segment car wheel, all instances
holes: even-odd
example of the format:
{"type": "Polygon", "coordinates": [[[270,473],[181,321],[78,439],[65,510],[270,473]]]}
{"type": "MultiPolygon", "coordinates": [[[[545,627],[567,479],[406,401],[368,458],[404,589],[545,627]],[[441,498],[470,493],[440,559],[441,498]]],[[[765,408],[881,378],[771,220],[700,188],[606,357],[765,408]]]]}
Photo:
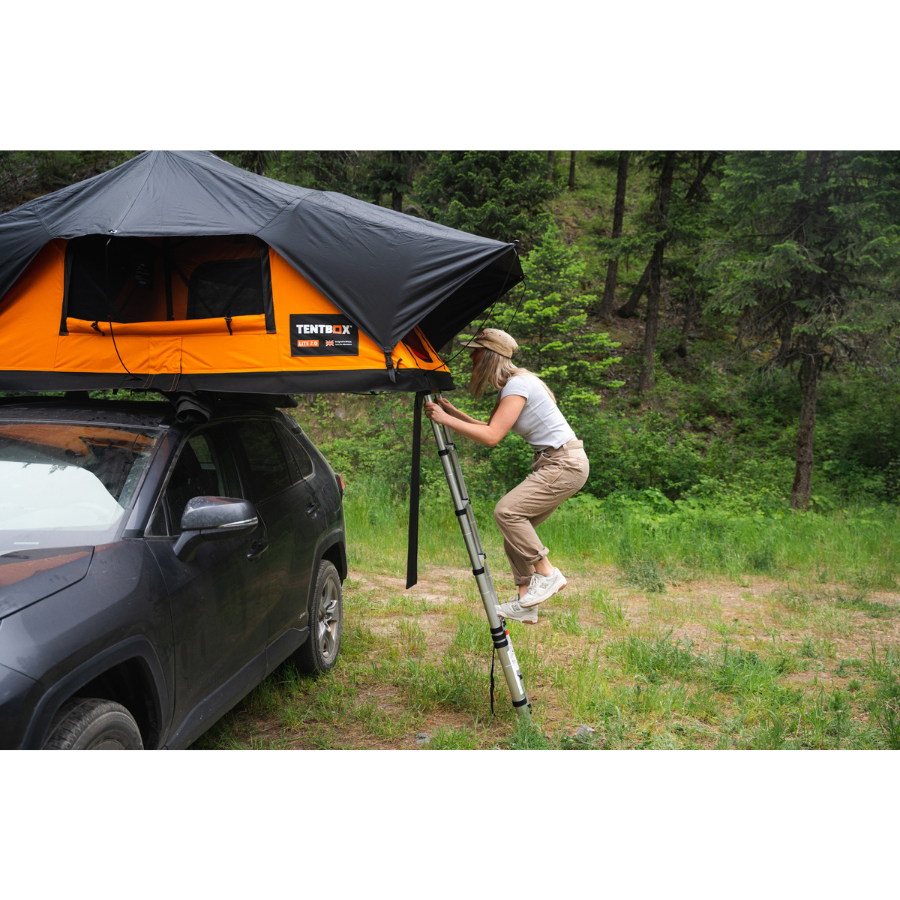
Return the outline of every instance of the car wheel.
{"type": "Polygon", "coordinates": [[[102,699],[75,699],[63,705],[51,724],[50,733],[42,748],[49,750],[143,750],[143,745],[140,731],[134,719],[125,707],[115,702],[102,699]]]}
{"type": "Polygon", "coordinates": [[[319,565],[315,588],[309,613],[310,629],[310,636],[298,650],[292,655],[291,660],[298,669],[304,673],[319,674],[329,671],[335,665],[340,647],[343,620],[341,583],[337,570],[331,562],[323,559],[319,565]]]}

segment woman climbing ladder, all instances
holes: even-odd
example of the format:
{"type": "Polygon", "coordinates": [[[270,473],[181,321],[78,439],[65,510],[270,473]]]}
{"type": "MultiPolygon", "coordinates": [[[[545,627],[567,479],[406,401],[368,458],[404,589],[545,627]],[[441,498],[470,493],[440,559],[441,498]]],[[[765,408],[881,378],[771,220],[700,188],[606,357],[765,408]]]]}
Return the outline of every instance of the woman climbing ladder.
{"type": "Polygon", "coordinates": [[[560,570],[550,564],[547,549],[534,531],[563,501],[574,495],[586,482],[589,472],[589,463],[583,447],[557,406],[554,395],[536,375],[513,364],[510,360],[518,345],[510,335],[498,329],[485,329],[463,345],[472,348],[473,369],[470,387],[477,398],[487,383],[499,391],[499,398],[487,424],[461,412],[445,399],[424,404],[428,418],[492,448],[511,430],[525,439],[535,450],[530,473],[522,483],[501,498],[494,511],[495,520],[504,538],[504,546],[519,594],[498,607],[498,616],[536,625],[539,605],[563,588],[567,582],[560,570]]]}

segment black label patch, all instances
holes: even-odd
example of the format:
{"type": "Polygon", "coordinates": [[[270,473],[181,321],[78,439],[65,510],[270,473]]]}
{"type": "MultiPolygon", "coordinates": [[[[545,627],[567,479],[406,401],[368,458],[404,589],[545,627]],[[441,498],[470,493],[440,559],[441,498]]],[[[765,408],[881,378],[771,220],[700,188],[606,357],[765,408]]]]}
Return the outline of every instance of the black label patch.
{"type": "Polygon", "coordinates": [[[290,314],[290,325],[291,356],[359,356],[359,340],[357,327],[344,316],[339,314],[302,315],[290,314]]]}

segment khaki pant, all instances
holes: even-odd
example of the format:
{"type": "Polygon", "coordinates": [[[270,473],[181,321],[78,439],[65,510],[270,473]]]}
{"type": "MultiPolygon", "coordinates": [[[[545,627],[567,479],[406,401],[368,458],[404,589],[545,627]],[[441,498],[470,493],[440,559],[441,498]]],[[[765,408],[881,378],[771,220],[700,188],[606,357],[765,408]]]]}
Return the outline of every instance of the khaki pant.
{"type": "Polygon", "coordinates": [[[494,511],[495,520],[504,538],[504,549],[509,560],[516,585],[524,585],[529,583],[534,572],[534,563],[547,556],[549,552],[536,533],[535,527],[545,521],[561,503],[575,494],[586,482],[589,472],[589,463],[581,441],[573,440],[559,448],[535,452],[530,473],[522,483],[501,498],[494,511]]]}

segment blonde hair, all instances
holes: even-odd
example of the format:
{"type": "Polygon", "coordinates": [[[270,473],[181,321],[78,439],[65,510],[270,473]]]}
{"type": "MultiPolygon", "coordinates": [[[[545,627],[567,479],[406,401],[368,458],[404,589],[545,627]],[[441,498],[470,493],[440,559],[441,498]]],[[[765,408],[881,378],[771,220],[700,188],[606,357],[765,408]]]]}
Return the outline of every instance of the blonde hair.
{"type": "Polygon", "coordinates": [[[473,368],[473,372],[470,382],[470,389],[476,399],[480,397],[487,383],[500,392],[512,377],[519,375],[532,375],[538,379],[550,396],[554,403],[557,403],[555,396],[548,386],[537,376],[528,369],[514,365],[511,360],[487,348],[482,347],[480,356],[473,368]]]}

